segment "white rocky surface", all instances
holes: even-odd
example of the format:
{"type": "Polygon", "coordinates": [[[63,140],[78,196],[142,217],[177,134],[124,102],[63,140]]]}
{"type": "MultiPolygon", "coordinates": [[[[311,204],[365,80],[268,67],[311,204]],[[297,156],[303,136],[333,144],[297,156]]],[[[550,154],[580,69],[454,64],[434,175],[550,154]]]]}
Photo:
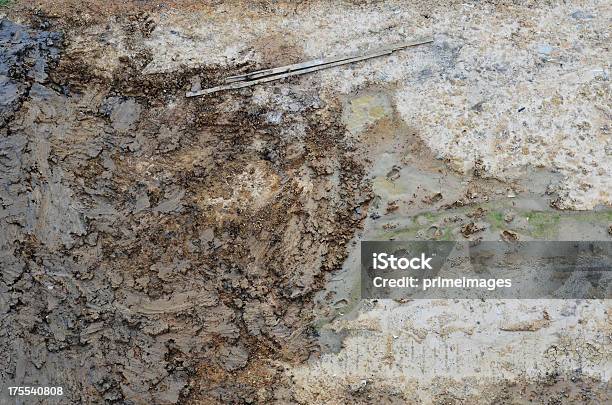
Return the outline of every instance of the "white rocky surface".
{"type": "Polygon", "coordinates": [[[611,113],[609,27],[612,12],[609,3],[602,1],[578,1],[547,5],[535,2],[522,5],[455,2],[447,6],[434,3],[427,12],[427,6],[400,1],[342,7],[321,3],[296,7],[292,14],[253,17],[227,5],[207,14],[188,17],[170,14],[161,20],[147,45],[156,52],[146,71],[155,72],[171,71],[181,66],[221,65],[229,66],[250,61],[272,66],[326,56],[352,54],[411,39],[434,36],[434,44],[395,53],[391,56],[317,73],[321,88],[334,94],[344,94],[373,85],[386,86],[392,92],[402,119],[420,131],[420,135],[433,150],[459,171],[470,171],[477,159],[482,159],[488,176],[504,179],[517,178],[526,166],[545,167],[563,174],[558,207],[566,209],[588,209],[611,203],[612,166],[610,138],[611,113]]]}

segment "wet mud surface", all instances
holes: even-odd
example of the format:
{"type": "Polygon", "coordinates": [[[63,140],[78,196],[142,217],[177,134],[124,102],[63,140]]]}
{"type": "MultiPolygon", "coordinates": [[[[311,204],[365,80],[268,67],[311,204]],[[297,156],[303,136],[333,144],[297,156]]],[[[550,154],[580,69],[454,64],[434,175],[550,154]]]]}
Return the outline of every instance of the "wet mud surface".
{"type": "MultiPolygon", "coordinates": [[[[418,22],[407,37],[447,22],[446,4],[357,2],[341,6],[343,30],[334,30],[326,2],[281,3],[249,2],[245,7],[184,1],[160,3],[83,1],[16,2],[0,19],[0,323],[0,386],[63,386],[62,398],[32,398],[30,403],[204,404],[249,403],[475,403],[603,403],[609,399],[610,307],[605,301],[509,303],[382,302],[359,300],[356,269],[360,240],[609,240],[612,221],[606,187],[610,165],[564,149],[552,166],[539,165],[536,153],[523,148],[521,139],[498,144],[506,157],[521,152],[522,162],[495,161],[499,154],[475,151],[495,110],[483,102],[461,112],[456,105],[482,99],[481,94],[461,95],[461,81],[479,69],[482,62],[463,34],[440,32],[431,48],[385,60],[209,97],[185,99],[185,90],[217,85],[222,77],[360,47],[366,32],[386,44],[395,19],[418,22]],[[537,322],[538,327],[517,330],[498,324],[502,318],[511,325],[537,322]],[[568,198],[574,168],[583,188],[568,198]],[[445,120],[456,115],[461,125],[452,128],[445,120]],[[421,106],[428,103],[433,111],[431,122],[421,106]],[[504,178],[508,166],[519,174],[504,178]],[[440,103],[427,99],[438,92],[440,103]]],[[[596,102],[592,110],[572,99],[563,106],[581,119],[572,135],[605,154],[609,149],[604,70],[585,80],[583,97],[596,102]]],[[[584,13],[569,16],[572,31],[602,19],[587,6],[575,6],[584,13]]],[[[526,11],[502,1],[475,10],[498,17],[526,11]]],[[[493,81],[511,74],[486,53],[493,81]]],[[[491,96],[501,110],[515,113],[502,96],[491,96]]],[[[521,20],[520,35],[528,36],[537,28],[521,20]]],[[[3,390],[0,403],[21,403],[3,390]]],[[[603,38],[588,31],[586,37],[599,47],[603,38]]],[[[508,127],[528,127],[510,115],[508,127]]],[[[538,47],[538,58],[559,50],[538,47]]],[[[543,117],[525,120],[536,130],[543,117]]],[[[451,1],[450,10],[471,6],[451,1]]],[[[553,69],[538,59],[537,69],[553,69]]],[[[530,2],[523,7],[537,9],[540,3],[530,2]]],[[[496,93],[485,85],[482,94],[496,93]]]]}
{"type": "MultiPolygon", "coordinates": [[[[370,198],[355,151],[345,142],[343,125],[336,119],[335,106],[318,99],[316,92],[288,86],[278,97],[299,100],[298,111],[279,125],[264,120],[271,112],[239,95],[226,97],[222,100],[184,99],[185,82],[197,73],[204,79],[213,72],[181,72],[144,78],[140,73],[147,55],[138,55],[104,78],[77,55],[64,56],[57,67],[62,35],[30,29],[2,19],[3,58],[1,63],[4,123],[1,137],[2,202],[1,351],[1,380],[11,385],[64,386],[63,403],[186,403],[194,401],[233,403],[290,400],[279,387],[282,368],[274,362],[302,362],[316,349],[314,332],[309,324],[312,293],[321,286],[321,273],[339,266],[345,256],[344,245],[363,218],[359,213],[370,198]]],[[[127,19],[125,30],[143,27],[127,19]]]]}
{"type": "Polygon", "coordinates": [[[0,22],[0,46],[2,50],[0,57],[0,103],[2,109],[0,119],[0,124],[4,127],[14,112],[18,110],[33,83],[45,83],[48,79],[48,71],[58,62],[60,49],[62,41],[62,35],[57,32],[41,31],[33,30],[5,19],[0,22]]]}

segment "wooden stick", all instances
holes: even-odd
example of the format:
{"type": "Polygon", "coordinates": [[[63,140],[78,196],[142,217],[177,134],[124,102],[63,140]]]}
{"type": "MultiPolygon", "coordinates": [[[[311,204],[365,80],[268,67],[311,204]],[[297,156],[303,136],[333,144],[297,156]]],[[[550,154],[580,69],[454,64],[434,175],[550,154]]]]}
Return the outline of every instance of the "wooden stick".
{"type": "Polygon", "coordinates": [[[186,97],[192,97],[204,95],[225,90],[229,90],[247,87],[262,83],[278,80],[288,77],[304,74],[333,67],[365,60],[390,54],[396,51],[410,47],[433,42],[432,38],[424,40],[402,44],[371,53],[360,56],[338,57],[319,59],[271,69],[266,69],[236,76],[231,76],[225,79],[225,84],[210,88],[186,93],[186,97]]]}
{"type": "Polygon", "coordinates": [[[417,41],[407,43],[403,43],[398,45],[383,49],[374,53],[365,55],[357,55],[341,57],[335,57],[313,60],[296,64],[270,69],[266,69],[245,74],[233,76],[231,76],[225,79],[226,83],[244,80],[251,80],[266,76],[300,70],[316,66],[320,66],[341,61],[346,61],[350,63],[349,59],[380,56],[382,51],[385,54],[410,47],[432,42],[433,42],[432,38],[427,40],[417,41]]]}

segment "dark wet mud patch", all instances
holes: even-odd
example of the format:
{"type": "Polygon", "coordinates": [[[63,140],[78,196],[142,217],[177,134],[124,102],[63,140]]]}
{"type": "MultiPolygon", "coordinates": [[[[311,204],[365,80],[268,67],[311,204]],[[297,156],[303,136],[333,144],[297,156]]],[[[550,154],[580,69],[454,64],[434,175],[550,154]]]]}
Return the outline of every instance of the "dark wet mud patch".
{"type": "Polygon", "coordinates": [[[284,110],[281,122],[268,119],[284,106],[255,105],[248,92],[223,95],[214,99],[187,100],[182,95],[194,75],[212,78],[214,69],[189,70],[146,76],[135,73],[145,64],[101,76],[80,54],[64,54],[58,67],[48,65],[45,80],[33,83],[7,124],[9,135],[1,139],[3,173],[0,254],[4,271],[0,280],[0,348],[7,355],[0,363],[0,380],[11,385],[63,385],[68,403],[96,402],[123,403],[233,402],[291,400],[281,388],[284,371],[274,361],[301,363],[317,350],[315,330],[311,326],[313,293],[323,286],[322,273],[340,267],[345,257],[345,245],[363,219],[364,208],[370,197],[359,155],[345,141],[345,130],[334,107],[318,101],[316,90],[286,84],[286,98],[296,105],[284,110]]]}
{"type": "Polygon", "coordinates": [[[4,126],[18,108],[33,83],[47,83],[49,70],[58,62],[62,43],[62,34],[55,32],[34,30],[5,19],[0,19],[0,126],[4,126]]]}

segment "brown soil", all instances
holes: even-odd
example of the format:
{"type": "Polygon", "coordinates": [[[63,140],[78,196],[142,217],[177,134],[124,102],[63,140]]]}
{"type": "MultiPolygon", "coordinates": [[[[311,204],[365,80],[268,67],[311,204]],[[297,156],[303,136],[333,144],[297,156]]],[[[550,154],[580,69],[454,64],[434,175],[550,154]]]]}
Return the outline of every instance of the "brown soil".
{"type": "MultiPolygon", "coordinates": [[[[335,103],[307,105],[280,125],[269,125],[264,118],[270,111],[252,104],[249,90],[219,98],[183,98],[191,79],[198,75],[204,85],[224,73],[212,68],[145,76],[140,73],[149,57],[137,49],[139,38],[147,35],[151,21],[142,13],[117,17],[124,33],[132,35],[134,50],[114,71],[102,71],[92,63],[101,45],[95,36],[88,52],[64,53],[57,66],[48,64],[49,79],[38,82],[21,79],[31,89],[9,118],[3,136],[16,145],[8,162],[21,189],[6,191],[3,200],[21,220],[2,219],[9,226],[1,251],[17,277],[3,277],[1,286],[9,301],[2,305],[2,381],[14,381],[16,385],[62,385],[68,403],[239,403],[291,401],[290,391],[283,388],[282,371],[274,361],[303,362],[316,350],[315,333],[310,324],[313,293],[322,286],[322,273],[339,267],[345,256],[345,245],[362,221],[369,195],[358,153],[346,145],[335,103]],[[305,129],[298,140],[285,135],[298,125],[305,129]]],[[[39,26],[67,32],[64,45],[68,44],[81,23],[56,13],[66,9],[66,2],[51,2],[30,16],[39,19],[39,26]]],[[[69,16],[85,19],[77,10],[91,7],[96,19],[123,12],[130,4],[107,6],[99,2],[79,2],[69,16]]],[[[316,89],[309,92],[288,84],[291,97],[317,99],[316,89]]],[[[27,1],[10,12],[25,16],[27,1]]]]}

